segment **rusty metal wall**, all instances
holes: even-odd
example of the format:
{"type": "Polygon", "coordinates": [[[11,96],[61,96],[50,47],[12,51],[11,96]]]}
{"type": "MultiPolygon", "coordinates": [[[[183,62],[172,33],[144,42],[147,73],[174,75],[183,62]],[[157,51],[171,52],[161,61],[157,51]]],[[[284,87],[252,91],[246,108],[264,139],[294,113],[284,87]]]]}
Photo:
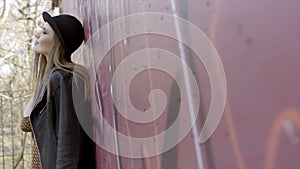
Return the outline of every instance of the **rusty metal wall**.
{"type": "MultiPolygon", "coordinates": [[[[295,169],[300,168],[300,57],[300,1],[296,0],[281,1],[277,0],[252,1],[230,0],[225,1],[219,0],[200,1],[196,0],[175,0],[176,14],[180,17],[189,21],[202,31],[210,40],[218,52],[226,73],[227,97],[223,118],[211,138],[200,146],[201,158],[204,168],[229,169],[255,169],[259,168],[274,169],[295,169]]],[[[65,0],[60,2],[61,12],[74,14],[84,22],[87,47],[93,54],[89,53],[96,60],[103,46],[107,44],[113,46],[99,65],[92,64],[90,68],[93,82],[92,88],[93,105],[95,116],[102,114],[104,119],[121,133],[133,137],[148,137],[159,134],[171,126],[178,114],[180,99],[180,92],[174,80],[166,73],[156,70],[147,70],[137,75],[130,85],[130,100],[137,109],[144,111],[150,107],[148,97],[151,90],[159,88],[165,92],[168,102],[162,115],[152,123],[141,124],[132,122],[121,115],[114,106],[112,98],[112,91],[122,92],[122,89],[111,86],[112,75],[123,60],[134,52],[147,48],[156,48],[163,49],[173,52],[176,56],[181,56],[177,40],[166,36],[147,34],[130,37],[116,44],[112,44],[113,35],[98,36],[97,32],[107,24],[123,16],[145,12],[159,12],[174,15],[170,1],[162,0],[121,0],[117,1],[103,0],[65,0]]],[[[97,165],[99,169],[110,168],[137,169],[142,168],[169,169],[173,168],[188,169],[199,168],[199,158],[196,154],[197,147],[193,141],[194,136],[191,130],[186,137],[176,146],[171,150],[157,156],[145,158],[129,158],[115,155],[97,146],[97,165]]],[[[196,123],[199,133],[206,117],[211,103],[211,86],[206,68],[194,52],[188,46],[184,46],[184,52],[187,57],[187,64],[193,72],[199,88],[201,102],[196,123]]],[[[98,128],[100,132],[96,134],[100,141],[107,142],[114,142],[106,139],[113,138],[115,133],[111,133],[101,122],[98,128]]],[[[141,154],[146,155],[151,151],[146,147],[140,147],[141,154]]],[[[117,143],[121,151],[123,146],[133,147],[136,145],[117,143]]],[[[168,22],[162,17],[160,22],[168,22]]],[[[167,140],[162,144],[169,144],[167,140]]],[[[146,24],[142,22],[134,24],[146,24]]]]}

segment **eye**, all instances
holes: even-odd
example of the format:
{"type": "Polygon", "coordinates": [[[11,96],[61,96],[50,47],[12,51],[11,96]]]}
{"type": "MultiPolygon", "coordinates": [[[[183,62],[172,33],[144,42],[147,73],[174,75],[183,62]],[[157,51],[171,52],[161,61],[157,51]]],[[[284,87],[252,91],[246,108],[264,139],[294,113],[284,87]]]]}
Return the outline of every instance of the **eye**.
{"type": "Polygon", "coordinates": [[[46,28],[44,27],[42,30],[43,35],[44,34],[47,34],[48,32],[46,28]]]}

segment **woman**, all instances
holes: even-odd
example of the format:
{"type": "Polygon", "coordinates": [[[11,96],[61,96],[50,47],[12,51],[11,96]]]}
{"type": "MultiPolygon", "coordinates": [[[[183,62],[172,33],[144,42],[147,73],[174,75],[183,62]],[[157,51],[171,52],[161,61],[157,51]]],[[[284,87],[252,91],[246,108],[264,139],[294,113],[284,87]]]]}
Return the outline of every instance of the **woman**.
{"type": "Polygon", "coordinates": [[[84,30],[81,23],[75,17],[68,15],[59,15],[52,18],[47,12],[43,12],[43,17],[45,24],[42,30],[35,35],[35,45],[33,49],[36,54],[33,75],[35,84],[34,87],[34,93],[24,111],[23,130],[26,123],[30,125],[34,139],[34,152],[33,157],[39,157],[33,160],[33,167],[47,169],[76,169],[78,168],[91,169],[95,167],[95,160],[94,156],[95,144],[86,133],[92,134],[92,126],[84,125],[81,123],[92,124],[92,120],[88,90],[88,78],[86,70],[81,66],[74,64],[71,60],[71,55],[82,43],[84,39],[84,30]]]}

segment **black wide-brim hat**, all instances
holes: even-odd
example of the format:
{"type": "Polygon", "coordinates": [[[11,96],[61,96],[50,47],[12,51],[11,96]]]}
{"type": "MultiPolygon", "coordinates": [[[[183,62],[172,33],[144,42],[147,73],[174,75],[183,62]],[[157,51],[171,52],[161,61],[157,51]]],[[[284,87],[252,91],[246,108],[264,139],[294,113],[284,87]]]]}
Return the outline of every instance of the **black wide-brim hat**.
{"type": "Polygon", "coordinates": [[[75,17],[70,15],[64,14],[52,17],[49,13],[45,12],[42,13],[42,14],[44,21],[48,23],[54,31],[60,41],[63,48],[64,48],[66,56],[71,56],[71,55],[82,43],[84,39],[84,29],[80,21],[75,17]]]}

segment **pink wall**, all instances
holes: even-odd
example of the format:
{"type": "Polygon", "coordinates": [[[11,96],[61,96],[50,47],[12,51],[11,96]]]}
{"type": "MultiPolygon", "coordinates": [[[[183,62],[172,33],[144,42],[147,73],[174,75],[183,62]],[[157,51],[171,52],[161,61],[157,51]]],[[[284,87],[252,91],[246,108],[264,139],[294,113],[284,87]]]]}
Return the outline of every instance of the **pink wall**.
{"type": "MultiPolygon", "coordinates": [[[[247,1],[235,0],[221,1],[175,0],[177,15],[191,22],[206,34],[217,50],[224,67],[227,85],[227,100],[223,116],[220,123],[211,138],[200,146],[204,168],[229,169],[255,169],[259,168],[274,169],[295,169],[300,168],[300,75],[300,1],[257,0],[247,1]]],[[[123,41],[116,44],[104,58],[100,65],[94,64],[90,68],[93,82],[97,81],[92,88],[94,114],[99,120],[99,130],[103,133],[102,137],[96,134],[99,141],[109,144],[114,136],[101,122],[99,114],[103,115],[104,119],[112,126],[116,125],[119,132],[132,137],[148,137],[159,134],[168,128],[177,116],[180,100],[180,92],[173,79],[166,73],[156,70],[147,70],[137,75],[130,85],[130,100],[137,109],[143,111],[149,108],[148,96],[151,90],[159,88],[165,92],[168,102],[162,115],[153,122],[145,124],[132,122],[124,117],[114,109],[111,93],[111,83],[112,75],[122,60],[134,52],[147,48],[156,48],[168,50],[180,57],[177,40],[165,36],[149,34],[144,34],[128,38],[126,45],[123,41]]],[[[87,46],[93,53],[92,57],[96,60],[103,47],[109,42],[108,37],[95,34],[108,23],[125,15],[134,14],[142,12],[160,12],[172,14],[172,9],[169,1],[155,0],[123,0],[123,8],[122,1],[86,0],[64,0],[62,6],[62,13],[72,13],[81,19],[84,23],[87,46]]],[[[136,169],[144,168],[167,169],[175,168],[186,169],[192,169],[197,168],[197,158],[193,141],[192,131],[174,148],[163,154],[148,158],[136,158],[118,157],[99,147],[97,149],[97,167],[103,169],[121,168],[136,169]]],[[[185,54],[188,58],[187,63],[194,73],[198,84],[201,102],[196,123],[199,132],[207,114],[211,101],[211,86],[207,72],[201,61],[194,52],[185,46],[185,54]]],[[[131,148],[136,145],[119,143],[120,151],[125,147],[131,148]]],[[[139,148],[145,156],[152,151],[144,147],[139,148]]],[[[115,92],[124,92],[119,87],[112,87],[115,92]]],[[[162,144],[169,144],[166,139],[162,144]]],[[[115,38],[110,34],[110,40],[115,38]]],[[[127,72],[123,72],[125,77],[127,72]]],[[[180,126],[177,131],[180,132],[180,126]]]]}

